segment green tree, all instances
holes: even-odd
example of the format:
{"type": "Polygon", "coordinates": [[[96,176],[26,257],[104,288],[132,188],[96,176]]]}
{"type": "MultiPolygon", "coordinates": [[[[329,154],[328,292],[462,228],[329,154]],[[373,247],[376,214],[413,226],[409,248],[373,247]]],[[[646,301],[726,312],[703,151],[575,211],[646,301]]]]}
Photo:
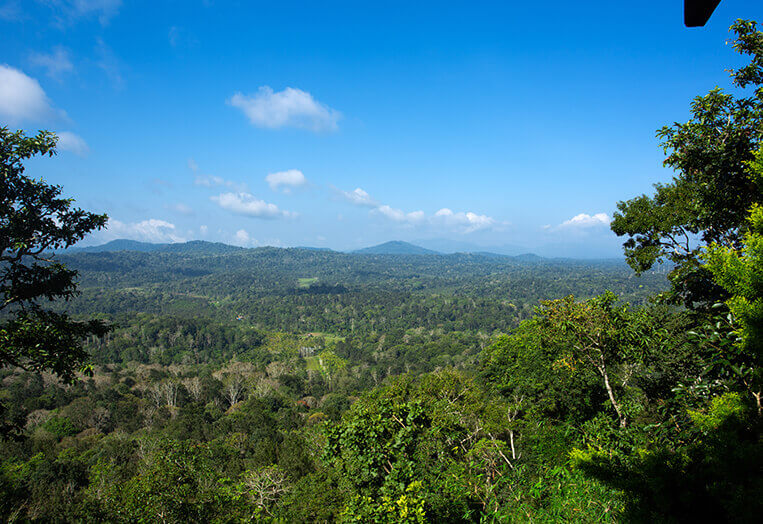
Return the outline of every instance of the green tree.
{"type": "Polygon", "coordinates": [[[339,490],[346,497],[341,519],[353,522],[458,522],[478,520],[481,510],[495,504],[493,492],[520,455],[507,431],[511,426],[509,411],[503,403],[490,398],[465,374],[449,369],[423,376],[416,382],[408,376],[392,380],[358,400],[343,417],[339,424],[327,426],[324,460],[338,480],[339,490]]]}
{"type": "Polygon", "coordinates": [[[726,302],[736,327],[735,332],[738,338],[734,347],[727,348],[724,356],[731,366],[732,370],[743,386],[755,398],[758,412],[763,413],[761,402],[761,359],[763,355],[763,206],[753,206],[750,215],[750,229],[745,233],[742,249],[736,250],[716,244],[711,245],[703,256],[707,268],[714,276],[720,285],[732,295],[726,302]]]}
{"type": "Polygon", "coordinates": [[[90,469],[90,482],[86,494],[91,504],[87,511],[101,521],[150,523],[159,522],[241,522],[249,519],[245,517],[254,513],[245,496],[252,488],[245,484],[240,487],[235,486],[233,479],[221,475],[215,466],[209,445],[165,439],[153,440],[147,439],[142,441],[145,457],[139,464],[137,474],[124,478],[129,467],[114,460],[101,460],[90,469]]]}
{"type": "Polygon", "coordinates": [[[628,263],[638,272],[646,271],[659,261],[668,260],[676,265],[670,276],[673,284],[672,297],[681,300],[687,305],[711,304],[724,294],[698,259],[702,246],[712,244],[738,249],[744,232],[747,213],[753,203],[761,203],[761,193],[755,189],[756,182],[750,164],[763,136],[763,33],[756,31],[756,22],[739,20],[731,28],[737,38],[733,46],[736,51],[751,58],[750,64],[731,72],[734,86],[743,89],[751,86],[754,90],[750,96],[738,98],[717,88],[705,95],[695,98],[691,105],[692,118],[687,122],[664,127],[656,133],[667,156],[664,165],[678,172],[669,184],[656,184],[654,196],[643,195],[619,204],[610,228],[619,236],[628,236],[623,245],[628,263]]]}
{"type": "Polygon", "coordinates": [[[620,427],[624,428],[627,424],[627,413],[617,390],[626,388],[647,351],[651,328],[644,310],[633,310],[627,305],[618,304],[615,294],[607,293],[584,302],[576,302],[572,296],[557,300],[543,302],[540,311],[544,323],[552,333],[562,335],[569,350],[554,364],[572,369],[579,367],[587,367],[596,371],[600,376],[608,398],[617,415],[620,427]]]}
{"type": "Polygon", "coordinates": [[[108,217],[72,207],[72,200],[61,197],[62,188],[25,176],[23,162],[35,156],[54,156],[57,137],[43,130],[33,137],[26,137],[23,131],[12,132],[0,126],[0,280],[0,367],[12,366],[34,371],[49,370],[70,383],[88,356],[81,343],[83,338],[92,334],[103,334],[107,328],[100,321],[74,322],[65,314],[44,309],[46,302],[61,299],[67,300],[77,294],[76,272],[55,261],[50,251],[71,246],[93,230],[104,227],[108,217]]]}

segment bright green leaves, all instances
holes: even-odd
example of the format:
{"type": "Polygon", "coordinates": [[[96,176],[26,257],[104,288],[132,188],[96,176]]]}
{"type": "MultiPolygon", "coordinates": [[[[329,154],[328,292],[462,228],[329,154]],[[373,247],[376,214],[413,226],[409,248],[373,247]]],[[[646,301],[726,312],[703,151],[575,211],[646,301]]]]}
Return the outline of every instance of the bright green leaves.
{"type": "Polygon", "coordinates": [[[731,382],[736,388],[746,390],[755,399],[759,413],[763,412],[761,397],[763,346],[763,207],[756,205],[751,210],[748,228],[743,237],[742,245],[739,250],[712,244],[703,255],[707,269],[711,272],[721,286],[731,295],[725,302],[730,312],[728,328],[711,335],[716,337],[716,359],[725,364],[724,369],[735,379],[731,382]],[[729,329],[733,330],[730,336],[723,336],[729,329]]]}
{"type": "Polygon", "coordinates": [[[707,411],[689,410],[689,415],[692,421],[699,430],[705,434],[708,434],[719,431],[725,426],[736,423],[743,418],[745,409],[740,397],[738,393],[727,393],[713,398],[707,411]]]}
{"type": "Polygon", "coordinates": [[[345,522],[384,524],[404,523],[409,524],[422,524],[426,521],[425,500],[420,496],[423,486],[420,481],[415,481],[406,487],[403,493],[397,496],[383,495],[377,500],[367,496],[355,496],[345,507],[340,515],[340,521],[345,522]]]}
{"type": "Polygon", "coordinates": [[[738,332],[742,344],[751,351],[759,353],[763,350],[763,206],[753,206],[750,216],[748,230],[744,235],[742,248],[738,250],[714,244],[709,247],[703,257],[706,262],[706,266],[716,279],[732,296],[726,302],[734,317],[740,322],[738,332]]]}

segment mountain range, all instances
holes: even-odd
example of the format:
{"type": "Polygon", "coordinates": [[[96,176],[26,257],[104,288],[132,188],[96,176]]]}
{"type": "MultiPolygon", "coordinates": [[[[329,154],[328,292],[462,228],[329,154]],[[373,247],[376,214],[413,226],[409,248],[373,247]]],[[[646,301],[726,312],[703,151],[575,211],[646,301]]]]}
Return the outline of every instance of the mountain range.
{"type": "MultiPolygon", "coordinates": [[[[553,258],[566,258],[611,259],[616,257],[599,256],[564,257],[544,256],[533,253],[523,252],[516,246],[483,247],[466,243],[451,243],[434,241],[423,241],[424,246],[402,241],[391,241],[368,247],[346,252],[350,254],[369,255],[447,255],[457,253],[468,254],[491,258],[511,258],[523,262],[536,262],[553,258]],[[435,244],[444,249],[434,249],[435,244]]],[[[141,252],[158,252],[184,254],[218,255],[244,251],[246,248],[219,243],[196,240],[182,243],[152,243],[123,239],[117,239],[101,245],[84,247],[73,247],[64,251],[68,253],[94,253],[128,251],[141,252]]],[[[328,248],[301,246],[292,249],[328,252],[335,251],[328,248]]]]}

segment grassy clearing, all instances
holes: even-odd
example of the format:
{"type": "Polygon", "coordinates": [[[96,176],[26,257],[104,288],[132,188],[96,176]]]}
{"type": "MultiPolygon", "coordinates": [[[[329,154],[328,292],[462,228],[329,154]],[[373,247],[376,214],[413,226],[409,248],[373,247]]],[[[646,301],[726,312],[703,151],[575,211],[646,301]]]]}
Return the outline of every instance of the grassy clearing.
{"type": "Polygon", "coordinates": [[[305,278],[298,278],[297,281],[297,287],[300,288],[307,288],[311,286],[313,284],[317,283],[319,279],[316,277],[307,277],[305,278]]]}

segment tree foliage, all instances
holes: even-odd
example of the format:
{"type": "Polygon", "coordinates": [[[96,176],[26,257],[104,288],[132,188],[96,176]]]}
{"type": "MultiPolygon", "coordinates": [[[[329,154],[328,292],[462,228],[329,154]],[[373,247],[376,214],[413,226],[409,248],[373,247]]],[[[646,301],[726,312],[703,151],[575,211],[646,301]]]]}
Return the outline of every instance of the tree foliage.
{"type": "MultiPolygon", "coordinates": [[[[12,366],[34,371],[49,370],[70,383],[88,356],[81,343],[85,336],[105,333],[105,325],[100,321],[73,322],[67,314],[46,309],[46,303],[59,299],[67,300],[76,294],[76,272],[55,261],[49,252],[54,249],[69,247],[94,229],[104,227],[107,215],[97,215],[72,207],[72,200],[61,197],[62,188],[24,176],[24,162],[37,155],[55,155],[56,136],[43,131],[32,137],[26,137],[22,131],[12,132],[0,126],[0,265],[0,367],[12,366]]],[[[5,416],[6,408],[0,403],[0,434],[6,435],[17,429],[17,422],[5,416]]]]}
{"type": "MultiPolygon", "coordinates": [[[[123,324],[106,340],[89,340],[86,347],[95,354],[94,377],[65,386],[38,370],[71,365],[65,358],[21,351],[58,329],[73,347],[83,333],[44,309],[44,300],[70,297],[74,284],[10,305],[2,318],[9,355],[43,364],[0,368],[0,398],[28,438],[0,447],[0,519],[9,521],[210,522],[758,522],[763,511],[763,463],[760,362],[763,319],[763,153],[747,154],[760,138],[760,89],[753,97],[738,100],[717,90],[695,100],[693,120],[661,131],[676,178],[655,193],[623,204],[614,226],[631,235],[625,251],[639,271],[666,257],[675,263],[674,291],[692,307],[704,301],[712,307],[687,309],[665,301],[643,300],[647,294],[613,294],[645,283],[611,265],[519,261],[467,255],[390,257],[275,249],[240,250],[197,244],[152,249],[152,253],[87,253],[68,256],[92,289],[67,309],[73,315],[105,311],[123,324]],[[26,310],[46,315],[44,324],[23,324],[26,310]],[[323,284],[303,288],[299,283],[316,279],[323,284]]],[[[733,73],[738,87],[762,84],[761,35],[752,23],[738,21],[736,49],[753,57],[750,65],[733,73]]],[[[42,251],[20,256],[20,261],[48,268],[42,251]]]]}
{"type": "Polygon", "coordinates": [[[737,379],[755,399],[759,413],[763,413],[763,406],[761,402],[761,388],[763,384],[763,288],[763,207],[755,205],[750,212],[750,226],[744,237],[741,249],[735,250],[715,244],[711,245],[703,256],[707,268],[730,295],[726,303],[729,309],[734,333],[737,337],[732,347],[727,348],[725,357],[731,370],[737,379]]]}
{"type": "Polygon", "coordinates": [[[66,314],[49,311],[43,308],[47,301],[72,298],[76,293],[76,272],[55,261],[50,253],[54,249],[69,247],[93,230],[103,228],[108,218],[72,207],[72,199],[61,198],[62,188],[24,176],[24,161],[38,155],[55,155],[56,136],[43,131],[32,137],[26,137],[22,131],[11,132],[3,126],[0,130],[0,248],[0,312],[4,316],[0,328],[0,366],[15,366],[34,371],[50,370],[68,382],[88,356],[79,343],[84,336],[104,333],[104,324],[94,321],[83,323],[73,322],[66,314]]]}
{"type": "Polygon", "coordinates": [[[642,195],[631,200],[619,202],[611,227],[616,234],[629,237],[623,245],[628,263],[639,273],[651,268],[657,261],[668,260],[676,266],[671,275],[674,296],[689,305],[714,302],[722,293],[698,260],[701,246],[713,243],[732,248],[740,247],[747,212],[752,204],[761,202],[761,192],[754,190],[756,183],[750,164],[763,136],[763,36],[756,28],[756,22],[739,20],[731,28],[737,38],[733,46],[736,51],[750,57],[750,63],[741,69],[731,72],[733,84],[739,88],[753,88],[753,94],[739,98],[716,87],[706,95],[695,98],[691,105],[692,118],[687,122],[662,127],[657,134],[667,155],[664,165],[678,172],[669,184],[656,184],[654,196],[642,195]]]}

